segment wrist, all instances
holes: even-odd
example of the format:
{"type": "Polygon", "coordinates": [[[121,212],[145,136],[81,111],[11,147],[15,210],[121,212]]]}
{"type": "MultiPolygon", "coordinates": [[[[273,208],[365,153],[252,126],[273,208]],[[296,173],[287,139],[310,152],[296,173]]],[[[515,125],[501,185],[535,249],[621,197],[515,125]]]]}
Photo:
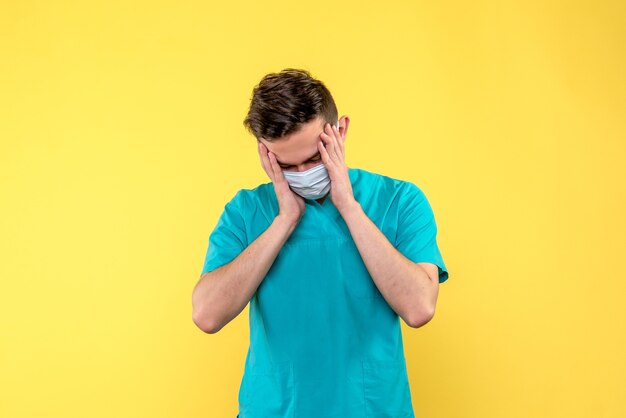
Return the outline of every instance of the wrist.
{"type": "Polygon", "coordinates": [[[356,199],[351,199],[348,203],[344,204],[337,208],[340,213],[344,218],[348,216],[350,216],[356,212],[362,211],[362,208],[360,204],[356,199]]]}
{"type": "Polygon", "coordinates": [[[296,227],[299,221],[299,220],[292,216],[286,215],[280,213],[275,217],[274,222],[282,225],[286,227],[291,231],[296,227]]]}

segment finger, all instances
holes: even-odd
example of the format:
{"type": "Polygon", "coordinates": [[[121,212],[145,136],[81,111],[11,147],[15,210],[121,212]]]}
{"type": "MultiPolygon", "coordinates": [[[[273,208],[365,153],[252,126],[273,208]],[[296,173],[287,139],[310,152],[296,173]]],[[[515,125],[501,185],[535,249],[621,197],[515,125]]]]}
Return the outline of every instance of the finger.
{"type": "Polygon", "coordinates": [[[317,145],[321,155],[324,164],[327,168],[331,166],[332,162],[327,150],[326,149],[324,145],[323,141],[318,141],[317,145]]]}
{"type": "Polygon", "coordinates": [[[332,160],[338,159],[338,156],[335,148],[334,140],[332,137],[325,133],[321,133],[320,136],[322,140],[331,159],[332,160]]]}
{"type": "Polygon", "coordinates": [[[335,145],[336,152],[339,159],[341,161],[343,156],[343,152],[342,150],[340,138],[335,125],[331,125],[332,136],[331,134],[331,136],[335,145]]]}
{"type": "Polygon", "coordinates": [[[344,144],[340,134],[339,129],[335,126],[333,124],[333,130],[337,139],[338,146],[341,152],[341,154],[342,158],[343,158],[345,154],[344,151],[344,144]]]}
{"type": "Polygon", "coordinates": [[[275,156],[272,152],[269,152],[269,157],[272,169],[274,176],[274,178],[277,183],[281,183],[286,180],[278,163],[275,156]]]}
{"type": "Polygon", "coordinates": [[[271,170],[271,166],[269,158],[268,159],[267,149],[263,143],[259,142],[258,147],[259,154],[263,168],[268,176],[273,183],[274,181],[273,171],[271,170]]]}
{"type": "Polygon", "coordinates": [[[329,133],[328,136],[330,139],[333,145],[333,151],[336,156],[337,160],[337,161],[341,161],[342,153],[341,155],[341,150],[338,142],[338,136],[335,135],[335,132],[333,128],[333,125],[329,123],[328,125],[328,129],[329,133]]]}
{"type": "Polygon", "coordinates": [[[261,143],[259,141],[258,146],[258,151],[260,158],[262,166],[264,170],[268,176],[273,181],[272,175],[270,172],[270,165],[265,146],[261,143]]]}

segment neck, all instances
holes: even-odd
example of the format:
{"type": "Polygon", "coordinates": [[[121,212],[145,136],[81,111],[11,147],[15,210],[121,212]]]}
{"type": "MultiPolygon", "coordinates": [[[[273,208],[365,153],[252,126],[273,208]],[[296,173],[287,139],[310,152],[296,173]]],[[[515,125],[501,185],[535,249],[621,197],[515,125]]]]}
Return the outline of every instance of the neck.
{"type": "Polygon", "coordinates": [[[328,195],[327,193],[325,196],[319,199],[316,199],[317,202],[321,204],[322,204],[328,195]]]}

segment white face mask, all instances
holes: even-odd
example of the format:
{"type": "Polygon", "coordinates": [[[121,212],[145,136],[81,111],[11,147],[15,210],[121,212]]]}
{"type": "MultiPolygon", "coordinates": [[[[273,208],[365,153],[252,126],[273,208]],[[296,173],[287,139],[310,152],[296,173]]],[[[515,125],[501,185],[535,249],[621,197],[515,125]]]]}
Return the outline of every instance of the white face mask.
{"type": "Polygon", "coordinates": [[[299,195],[306,199],[319,199],[326,195],[330,189],[331,185],[331,181],[326,168],[323,163],[308,170],[301,172],[282,171],[292,190],[299,195]]]}
{"type": "MultiPolygon", "coordinates": [[[[329,191],[331,187],[331,180],[324,164],[322,163],[312,168],[302,172],[282,171],[292,190],[299,195],[306,199],[310,199],[315,200],[324,197],[329,191]]],[[[339,127],[339,121],[337,121],[336,126],[339,127]]]]}

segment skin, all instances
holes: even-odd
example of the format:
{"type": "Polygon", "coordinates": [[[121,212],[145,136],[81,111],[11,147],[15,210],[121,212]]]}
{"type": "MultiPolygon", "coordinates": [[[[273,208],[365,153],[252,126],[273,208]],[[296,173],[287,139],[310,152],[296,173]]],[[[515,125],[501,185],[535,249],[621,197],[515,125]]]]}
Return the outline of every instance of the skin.
{"type": "Polygon", "coordinates": [[[339,129],[317,118],[304,125],[296,133],[270,141],[259,138],[258,151],[262,167],[273,183],[280,211],[270,226],[232,261],[211,272],[203,274],[194,289],[192,297],[193,309],[193,319],[197,326],[207,333],[216,333],[243,310],[266,275],[283,245],[298,224],[305,210],[304,199],[290,189],[282,170],[303,171],[319,165],[319,161],[310,161],[311,157],[318,151],[331,179],[331,191],[317,202],[322,203],[328,194],[346,223],[361,256],[374,282],[389,305],[410,327],[417,328],[430,321],[434,315],[439,287],[437,266],[432,263],[422,262],[414,263],[397,250],[366,214],[354,196],[345,160],[345,142],[350,120],[346,115],[340,121],[339,129]],[[279,163],[289,166],[280,167],[279,163]]]}
{"type": "MultiPolygon", "coordinates": [[[[302,172],[323,163],[321,152],[325,151],[320,139],[324,134],[324,122],[322,118],[318,117],[304,125],[295,133],[269,142],[263,138],[259,138],[258,145],[259,156],[264,170],[273,183],[281,211],[291,219],[299,220],[305,209],[304,199],[290,189],[282,171],[293,171],[302,172]]],[[[340,128],[344,133],[344,139],[349,125],[349,118],[345,117],[342,123],[340,118],[340,128]]],[[[329,194],[333,194],[333,188],[338,189],[340,185],[333,183],[329,194]]],[[[323,203],[328,194],[316,201],[323,203]]],[[[351,192],[351,185],[348,178],[347,184],[342,187],[349,187],[351,192]]],[[[347,166],[345,172],[347,177],[347,166]]],[[[338,204],[333,200],[334,205],[338,204]]]]}

